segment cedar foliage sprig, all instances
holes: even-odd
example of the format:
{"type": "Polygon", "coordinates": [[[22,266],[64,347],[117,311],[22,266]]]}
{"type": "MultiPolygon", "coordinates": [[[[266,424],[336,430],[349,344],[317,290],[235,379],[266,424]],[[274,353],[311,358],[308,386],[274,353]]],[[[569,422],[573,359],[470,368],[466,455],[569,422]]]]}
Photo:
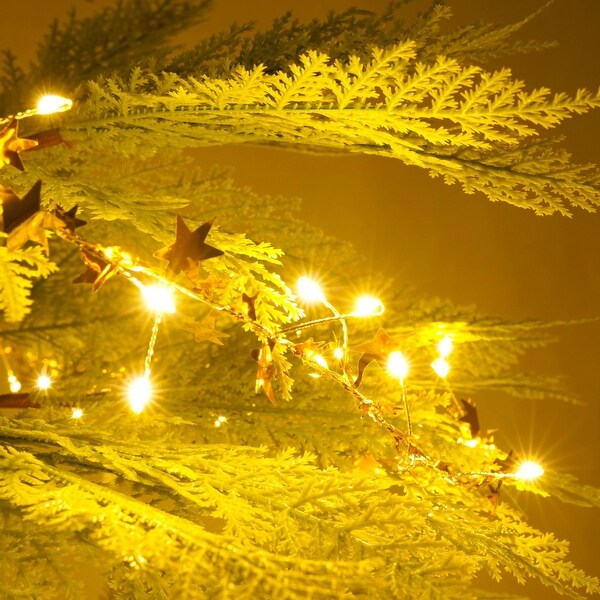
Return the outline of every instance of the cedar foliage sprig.
{"type": "Polygon", "coordinates": [[[88,85],[88,99],[65,127],[76,140],[91,131],[108,142],[118,135],[126,146],[138,146],[150,130],[171,145],[200,146],[230,143],[281,143],[309,149],[324,148],[389,156],[428,169],[433,176],[442,176],[447,183],[459,182],[468,193],[480,191],[493,200],[501,200],[545,214],[556,212],[569,215],[571,206],[593,211],[600,200],[594,169],[588,165],[572,165],[565,151],[552,152],[529,142],[542,129],[552,128],[573,114],[580,114],[600,104],[598,95],[580,89],[573,98],[563,93],[552,96],[545,88],[525,92],[523,82],[512,79],[508,68],[490,74],[475,66],[464,67],[455,60],[439,56],[434,64],[415,62],[415,43],[407,42],[389,49],[375,50],[369,63],[351,56],[346,63],[331,62],[327,56],[313,51],[301,57],[299,64],[290,66],[290,73],[267,74],[262,67],[236,69],[229,79],[181,79],[172,74],[146,76],[136,69],[128,80],[113,79],[88,85]]]}

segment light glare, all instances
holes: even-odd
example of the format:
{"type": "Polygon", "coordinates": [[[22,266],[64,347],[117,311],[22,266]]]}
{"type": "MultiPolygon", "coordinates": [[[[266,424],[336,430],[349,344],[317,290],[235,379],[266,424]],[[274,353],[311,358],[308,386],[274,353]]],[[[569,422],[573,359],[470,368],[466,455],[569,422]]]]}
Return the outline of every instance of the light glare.
{"type": "Polygon", "coordinates": [[[296,285],[299,297],[306,302],[325,302],[326,300],[322,290],[318,283],[311,279],[305,276],[301,276],[298,280],[296,285]]]}
{"type": "Polygon", "coordinates": [[[67,111],[71,109],[73,104],[72,100],[55,95],[45,95],[38,101],[37,108],[38,114],[44,115],[67,111]]]}
{"type": "Polygon", "coordinates": [[[146,286],[141,287],[142,295],[147,306],[153,311],[157,313],[168,313],[173,314],[176,310],[174,298],[172,289],[164,285],[156,284],[158,285],[146,286]]]}
{"type": "Polygon", "coordinates": [[[71,414],[72,419],[80,419],[83,415],[83,411],[81,408],[75,407],[72,411],[72,416],[71,414]]]}
{"type": "Polygon", "coordinates": [[[439,354],[442,358],[446,358],[452,352],[453,346],[452,338],[448,335],[445,335],[440,341],[437,346],[439,354]]]}
{"type": "Polygon", "coordinates": [[[373,317],[382,315],[384,311],[384,306],[379,299],[368,295],[362,295],[356,301],[355,308],[352,314],[358,317],[373,317]]]}
{"type": "Polygon", "coordinates": [[[141,376],[131,382],[128,388],[128,399],[131,410],[136,414],[140,414],[142,411],[150,401],[152,396],[152,384],[147,376],[141,376]]]}
{"type": "Polygon", "coordinates": [[[20,391],[22,386],[20,382],[14,374],[10,374],[8,378],[10,392],[13,393],[17,393],[20,391]]]}
{"type": "Polygon", "coordinates": [[[544,470],[542,466],[537,463],[533,461],[528,460],[521,463],[520,464],[515,474],[515,477],[523,481],[532,481],[538,478],[544,474],[544,470]]]}
{"type": "Polygon", "coordinates": [[[409,366],[408,362],[404,356],[400,351],[394,351],[389,355],[387,363],[387,368],[389,373],[393,376],[397,378],[401,381],[403,381],[407,375],[409,371],[409,366]]]}
{"type": "Polygon", "coordinates": [[[48,375],[44,374],[40,374],[37,379],[36,382],[36,386],[39,390],[44,391],[45,391],[49,390],[52,384],[52,380],[48,375]]]}
{"type": "Polygon", "coordinates": [[[439,357],[431,363],[431,366],[438,376],[442,378],[446,378],[450,370],[450,366],[448,362],[443,358],[439,357]]]}

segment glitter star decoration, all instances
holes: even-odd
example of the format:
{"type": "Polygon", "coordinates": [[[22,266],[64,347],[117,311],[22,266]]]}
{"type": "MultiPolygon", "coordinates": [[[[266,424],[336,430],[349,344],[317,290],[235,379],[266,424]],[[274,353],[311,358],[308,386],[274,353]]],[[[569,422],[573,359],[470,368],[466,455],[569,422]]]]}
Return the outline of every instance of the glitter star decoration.
{"type": "Polygon", "coordinates": [[[24,172],[24,166],[19,155],[20,152],[36,147],[39,143],[35,140],[18,138],[18,120],[12,119],[0,133],[0,166],[5,164],[10,165],[24,172]]]}
{"type": "Polygon", "coordinates": [[[168,261],[167,272],[172,276],[186,270],[190,267],[190,261],[197,262],[222,255],[224,252],[204,242],[213,224],[214,220],[207,221],[193,231],[189,229],[183,219],[177,214],[176,240],[173,244],[156,252],[154,256],[168,261]]]}

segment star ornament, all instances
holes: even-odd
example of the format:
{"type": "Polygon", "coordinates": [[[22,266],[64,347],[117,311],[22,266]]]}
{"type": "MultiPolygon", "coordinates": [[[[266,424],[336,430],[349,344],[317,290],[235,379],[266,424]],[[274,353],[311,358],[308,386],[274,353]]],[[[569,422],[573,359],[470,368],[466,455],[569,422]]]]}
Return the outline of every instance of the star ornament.
{"type": "Polygon", "coordinates": [[[200,321],[194,321],[190,319],[186,319],[184,322],[184,328],[189,331],[193,332],[196,341],[199,342],[208,341],[218,345],[225,345],[220,339],[228,337],[230,335],[217,330],[215,322],[219,312],[212,310],[200,321]]]}
{"type": "Polygon", "coordinates": [[[38,143],[36,140],[22,139],[18,137],[18,121],[13,118],[0,133],[0,166],[7,164],[12,166],[24,172],[24,166],[19,155],[20,152],[36,147],[38,143]]]}
{"type": "Polygon", "coordinates": [[[2,205],[2,231],[6,233],[10,233],[38,212],[40,211],[40,204],[41,182],[39,179],[21,200],[12,190],[0,188],[0,198],[2,205]]]}
{"type": "Polygon", "coordinates": [[[251,352],[251,356],[256,360],[258,364],[255,387],[255,393],[257,393],[262,389],[265,394],[272,404],[276,405],[276,399],[273,388],[272,382],[276,374],[276,369],[273,360],[272,351],[274,347],[274,341],[271,340],[263,345],[260,349],[256,349],[251,352]]]}
{"type": "Polygon", "coordinates": [[[194,262],[198,262],[219,256],[224,254],[224,252],[204,242],[214,222],[214,219],[206,222],[199,226],[196,230],[192,231],[188,228],[183,219],[177,214],[176,238],[175,242],[171,245],[156,252],[154,256],[168,261],[167,271],[169,275],[173,276],[190,268],[190,261],[194,262]]]}

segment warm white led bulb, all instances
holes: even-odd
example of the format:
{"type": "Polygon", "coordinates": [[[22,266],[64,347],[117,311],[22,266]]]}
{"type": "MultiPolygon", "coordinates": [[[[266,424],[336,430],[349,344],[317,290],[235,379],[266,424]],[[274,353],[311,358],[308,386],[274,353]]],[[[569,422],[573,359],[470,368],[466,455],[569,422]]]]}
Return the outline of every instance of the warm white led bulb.
{"type": "Polygon", "coordinates": [[[136,414],[140,414],[142,411],[150,401],[152,397],[152,385],[148,376],[141,376],[130,382],[128,389],[128,399],[131,410],[136,414]]]}
{"type": "Polygon", "coordinates": [[[362,317],[369,317],[380,316],[384,311],[384,306],[379,299],[368,295],[362,295],[356,301],[355,308],[352,314],[353,316],[362,317]]]}
{"type": "Polygon", "coordinates": [[[515,473],[515,477],[523,481],[531,481],[538,478],[544,474],[544,469],[537,463],[533,461],[528,460],[519,464],[516,472],[515,473]]]}
{"type": "Polygon", "coordinates": [[[436,373],[439,377],[444,378],[448,375],[450,370],[450,366],[448,362],[443,358],[439,357],[431,363],[431,367],[436,373]]]}
{"type": "Polygon", "coordinates": [[[439,354],[442,358],[446,358],[452,352],[453,346],[452,338],[448,335],[445,335],[440,341],[437,346],[439,354]]]}
{"type": "Polygon", "coordinates": [[[72,414],[71,415],[72,419],[80,419],[83,415],[83,411],[82,409],[78,407],[74,407],[72,410],[72,414]]]}
{"type": "Polygon", "coordinates": [[[298,295],[304,302],[325,302],[326,300],[322,290],[318,283],[304,275],[297,280],[297,287],[298,295]]]}
{"type": "Polygon", "coordinates": [[[37,113],[44,115],[67,111],[71,109],[73,104],[72,100],[55,95],[45,95],[38,101],[37,108],[37,113]]]}
{"type": "Polygon", "coordinates": [[[51,387],[52,383],[52,380],[48,375],[44,374],[40,374],[37,379],[36,382],[36,386],[39,390],[43,391],[47,391],[51,387]]]}
{"type": "Polygon", "coordinates": [[[409,371],[409,366],[408,362],[402,353],[398,351],[394,351],[389,355],[387,363],[387,369],[389,373],[393,376],[397,378],[401,381],[403,381],[407,375],[409,371]]]}
{"type": "Polygon", "coordinates": [[[157,285],[147,286],[142,286],[141,289],[143,297],[148,308],[157,313],[175,313],[176,309],[172,288],[158,284],[157,285]]]}
{"type": "Polygon", "coordinates": [[[333,352],[334,357],[338,360],[342,360],[344,356],[344,352],[343,348],[337,347],[336,347],[333,352]]]}
{"type": "Polygon", "coordinates": [[[21,389],[22,386],[20,382],[14,374],[12,374],[8,376],[8,378],[9,388],[11,393],[18,393],[21,389]]]}

